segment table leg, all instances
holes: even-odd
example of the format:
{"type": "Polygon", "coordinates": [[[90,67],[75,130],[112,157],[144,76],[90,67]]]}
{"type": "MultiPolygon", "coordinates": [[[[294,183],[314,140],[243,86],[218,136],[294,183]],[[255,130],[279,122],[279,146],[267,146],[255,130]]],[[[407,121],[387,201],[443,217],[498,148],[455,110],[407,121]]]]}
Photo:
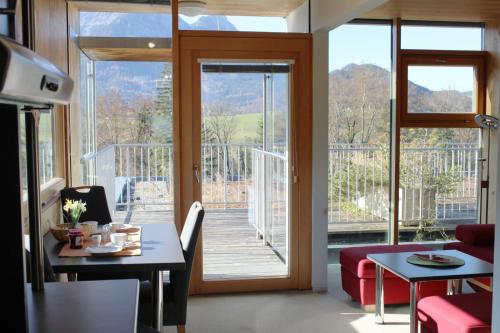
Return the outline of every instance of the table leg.
{"type": "Polygon", "coordinates": [[[454,291],[453,280],[447,280],[447,295],[453,295],[454,293],[454,291]]]}
{"type": "Polygon", "coordinates": [[[417,292],[417,282],[410,282],[410,333],[417,333],[418,331],[418,322],[416,314],[417,292]]]}
{"type": "Polygon", "coordinates": [[[375,322],[378,324],[384,324],[384,268],[379,265],[376,265],[376,295],[375,318],[375,322]]]}
{"type": "Polygon", "coordinates": [[[153,310],[152,321],[152,327],[156,330],[160,332],[162,331],[163,323],[163,276],[162,271],[154,270],[152,276],[152,301],[153,299],[152,306],[153,310]]]}

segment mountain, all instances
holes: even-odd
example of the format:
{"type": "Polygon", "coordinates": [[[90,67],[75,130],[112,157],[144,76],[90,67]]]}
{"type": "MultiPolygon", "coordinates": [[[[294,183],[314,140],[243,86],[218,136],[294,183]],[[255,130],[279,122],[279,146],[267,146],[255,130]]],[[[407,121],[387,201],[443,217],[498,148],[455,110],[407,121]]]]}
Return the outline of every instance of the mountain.
{"type": "MultiPolygon", "coordinates": [[[[390,95],[390,83],[391,73],[382,67],[368,64],[350,64],[329,74],[330,114],[332,119],[341,125],[334,129],[344,141],[353,140],[355,135],[362,137],[355,139],[364,142],[369,138],[383,135],[389,121],[390,95]]],[[[155,99],[157,92],[156,88],[162,79],[161,74],[165,64],[154,62],[97,62],[96,67],[96,90],[99,98],[105,95],[111,90],[118,92],[124,100],[130,102],[138,98],[155,99]]],[[[203,73],[202,78],[202,102],[208,104],[223,103],[230,114],[254,113],[262,110],[264,74],[233,74],[203,73]]],[[[171,35],[171,17],[166,14],[114,13],[81,13],[81,35],[106,36],[166,37],[171,35]]],[[[410,112],[426,113],[437,112],[470,112],[472,105],[471,92],[461,92],[454,90],[433,91],[409,81],[408,92],[410,112]]],[[[180,18],[179,25],[181,29],[214,30],[238,30],[225,16],[203,16],[193,22],[188,22],[180,18]]],[[[289,97],[286,93],[288,85],[287,75],[274,75],[274,105],[276,109],[286,109],[289,97]]],[[[271,88],[271,80],[267,86],[271,88]]]]}
{"type": "MultiPolygon", "coordinates": [[[[389,136],[391,81],[391,72],[379,66],[368,64],[350,64],[342,68],[329,73],[329,119],[331,143],[369,143],[376,144],[387,141],[389,136]]],[[[471,111],[472,103],[471,92],[462,92],[454,90],[447,90],[433,91],[410,81],[408,85],[408,104],[410,113],[466,113],[471,111]]]]}

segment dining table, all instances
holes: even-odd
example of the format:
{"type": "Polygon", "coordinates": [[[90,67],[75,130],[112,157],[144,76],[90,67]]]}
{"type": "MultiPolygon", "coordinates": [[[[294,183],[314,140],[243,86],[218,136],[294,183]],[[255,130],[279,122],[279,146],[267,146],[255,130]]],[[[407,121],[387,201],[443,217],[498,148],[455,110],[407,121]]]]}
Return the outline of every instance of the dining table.
{"type": "Polygon", "coordinates": [[[90,332],[97,333],[119,332],[124,333],[135,333],[137,329],[137,315],[139,284],[137,280],[126,279],[122,280],[89,281],[69,283],[59,282],[53,282],[45,283],[43,291],[34,291],[29,283],[26,288],[26,295],[28,314],[29,332],[49,333],[86,333],[90,332]]]}
{"type": "Polygon", "coordinates": [[[63,257],[58,256],[65,243],[57,241],[49,231],[44,237],[44,247],[51,265],[55,273],[117,273],[140,272],[151,273],[151,277],[153,308],[153,328],[160,331],[163,325],[163,271],[171,271],[186,270],[186,265],[176,226],[172,223],[156,223],[152,224],[133,224],[141,226],[141,254],[137,256],[95,256],[63,257]]]}

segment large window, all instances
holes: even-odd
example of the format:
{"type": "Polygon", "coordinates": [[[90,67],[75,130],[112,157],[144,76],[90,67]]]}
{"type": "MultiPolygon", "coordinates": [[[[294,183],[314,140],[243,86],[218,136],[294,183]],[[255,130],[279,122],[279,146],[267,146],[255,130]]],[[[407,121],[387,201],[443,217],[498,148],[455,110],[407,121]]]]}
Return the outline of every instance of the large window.
{"type": "Polygon", "coordinates": [[[450,26],[417,22],[403,22],[401,34],[401,71],[397,85],[392,82],[392,26],[391,22],[375,21],[359,21],[339,27],[330,32],[329,117],[329,244],[375,243],[389,241],[441,241],[453,239],[456,224],[479,223],[480,200],[481,159],[485,158],[481,149],[481,131],[474,122],[474,116],[484,112],[484,100],[485,60],[482,51],[482,27],[470,25],[450,26]],[[396,157],[397,179],[391,178],[390,155],[396,157]],[[394,212],[389,208],[392,204],[399,211],[392,226],[389,222],[394,212]],[[390,123],[391,105],[398,114],[397,121],[390,123]],[[394,239],[387,237],[391,227],[399,230],[394,239]],[[389,188],[397,183],[396,194],[391,197],[389,188]],[[390,145],[390,137],[396,137],[397,145],[390,145]],[[391,102],[391,91],[396,98],[391,102]]]}
{"type": "MultiPolygon", "coordinates": [[[[46,184],[55,177],[55,173],[54,134],[55,134],[53,120],[53,112],[44,112],[46,113],[41,113],[39,125],[39,161],[40,185],[46,184]]],[[[26,148],[25,113],[21,111],[20,116],[20,134],[21,132],[20,141],[21,163],[21,178],[23,189],[23,193],[24,199],[27,199],[27,166],[26,162],[27,156],[26,148]]]]}
{"type": "Polygon", "coordinates": [[[386,242],[389,216],[389,199],[390,171],[389,173],[391,70],[391,24],[351,24],[342,26],[330,32],[329,91],[329,230],[330,242],[336,244],[343,243],[386,242]]]}
{"type": "Polygon", "coordinates": [[[258,16],[233,16],[215,15],[205,16],[207,15],[193,17],[184,15],[179,15],[179,30],[201,30],[224,31],[242,31],[265,32],[287,32],[287,26],[286,19],[282,17],[276,17],[270,16],[266,17],[258,16]]]}
{"type": "MultiPolygon", "coordinates": [[[[158,221],[172,221],[174,198],[172,115],[172,64],[167,57],[153,58],[147,53],[153,47],[147,46],[150,39],[167,40],[171,35],[171,15],[166,13],[139,12],[129,13],[79,12],[79,30],[89,40],[100,40],[94,37],[106,37],[110,45],[105,52],[86,43],[80,51],[80,108],[79,113],[82,183],[86,185],[93,184],[104,186],[110,209],[114,219],[130,222],[158,221]],[[123,51],[122,37],[127,37],[127,44],[136,46],[123,51]]],[[[170,48],[165,48],[165,53],[171,52],[170,48]]]]}
{"type": "Polygon", "coordinates": [[[172,37],[172,19],[170,14],[162,13],[131,13],[109,12],[80,12],[80,36],[105,37],[172,37]]]}

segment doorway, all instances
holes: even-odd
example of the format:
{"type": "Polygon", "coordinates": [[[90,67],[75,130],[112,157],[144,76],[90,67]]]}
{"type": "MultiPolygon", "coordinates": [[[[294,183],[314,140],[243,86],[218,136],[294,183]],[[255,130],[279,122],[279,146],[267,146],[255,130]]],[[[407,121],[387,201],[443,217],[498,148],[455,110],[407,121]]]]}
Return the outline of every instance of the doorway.
{"type": "Polygon", "coordinates": [[[232,33],[180,32],[180,69],[182,78],[179,114],[174,110],[180,129],[180,162],[182,208],[194,200],[200,200],[204,205],[206,213],[193,269],[192,293],[201,293],[310,288],[310,198],[311,162],[310,115],[310,70],[310,40],[308,35],[293,38],[277,34],[256,38],[254,34],[232,33]]]}

